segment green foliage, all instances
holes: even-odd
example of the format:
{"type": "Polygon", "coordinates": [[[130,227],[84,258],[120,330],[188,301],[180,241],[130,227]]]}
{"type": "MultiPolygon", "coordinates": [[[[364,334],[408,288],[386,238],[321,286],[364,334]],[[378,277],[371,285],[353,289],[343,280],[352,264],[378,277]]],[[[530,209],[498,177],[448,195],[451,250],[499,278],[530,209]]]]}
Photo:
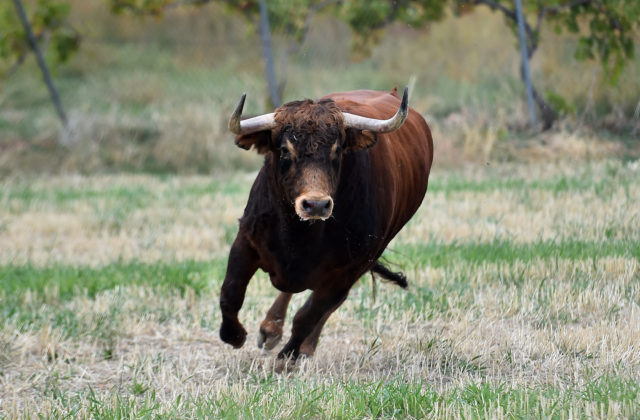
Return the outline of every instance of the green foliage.
{"type": "Polygon", "coordinates": [[[374,1],[358,0],[343,3],[338,11],[341,18],[346,21],[355,32],[361,34],[366,34],[373,30],[381,28],[390,23],[395,21],[404,23],[417,28],[421,27],[430,22],[438,20],[444,17],[446,2],[430,0],[402,1],[372,0],[374,1]]]}
{"type": "MultiPolygon", "coordinates": [[[[270,26],[274,32],[283,33],[298,41],[302,40],[306,31],[308,15],[334,2],[331,1],[312,0],[283,0],[279,1],[268,1],[267,5],[269,16],[270,26]]],[[[165,11],[181,5],[202,6],[213,2],[213,0],[197,0],[187,1],[165,0],[106,0],[114,14],[121,14],[127,12],[142,16],[150,15],[161,18],[165,11]]],[[[252,24],[257,25],[259,18],[259,0],[221,0],[217,2],[225,5],[229,13],[239,13],[248,19],[252,24]]]]}
{"type": "Polygon", "coordinates": [[[576,115],[576,107],[565,99],[559,94],[550,90],[546,92],[546,98],[553,108],[557,111],[559,115],[576,115]]]}
{"type": "MultiPolygon", "coordinates": [[[[579,59],[598,59],[612,82],[616,82],[626,62],[634,56],[634,41],[638,36],[640,17],[640,2],[634,1],[606,0],[599,1],[591,0],[578,1],[562,0],[523,0],[523,6],[527,21],[526,27],[529,47],[533,54],[538,47],[540,27],[545,20],[552,24],[558,33],[565,31],[579,35],[579,43],[574,56],[579,59]],[[532,18],[537,18],[535,25],[531,25],[532,18]]],[[[397,22],[419,28],[445,17],[448,3],[454,14],[458,15],[470,12],[475,6],[487,6],[504,14],[509,25],[515,30],[516,20],[513,0],[458,0],[444,1],[422,0],[414,1],[357,0],[342,3],[338,11],[338,16],[350,25],[355,35],[354,48],[366,54],[381,37],[381,31],[386,25],[397,22]]]]}
{"type": "Polygon", "coordinates": [[[537,6],[538,2],[528,1],[529,10],[536,13],[546,9],[545,16],[556,27],[579,35],[579,43],[575,53],[576,59],[598,59],[612,82],[616,82],[627,60],[632,59],[634,55],[634,39],[637,39],[640,19],[640,3],[633,1],[605,0],[599,1],[586,1],[572,7],[570,2],[561,0],[549,0],[542,3],[543,7],[537,6]]]}
{"type": "MultiPolygon", "coordinates": [[[[70,9],[69,4],[63,1],[38,0],[37,2],[27,1],[23,4],[35,37],[42,44],[42,40],[47,39],[47,44],[52,52],[51,59],[56,63],[65,62],[80,46],[80,37],[78,33],[68,22],[68,17],[70,9]]],[[[0,2],[0,55],[0,73],[5,68],[14,68],[22,62],[31,49],[27,37],[26,32],[18,18],[17,12],[12,1],[0,2]]]]}
{"type": "MultiPolygon", "coordinates": [[[[525,16],[525,30],[530,58],[537,51],[542,23],[545,19],[553,24],[558,33],[565,31],[577,34],[580,39],[575,54],[576,59],[599,59],[611,84],[616,84],[627,61],[634,56],[634,37],[637,36],[640,18],[640,1],[626,2],[618,0],[522,0],[525,16]],[[533,16],[537,20],[533,26],[529,21],[533,16]]],[[[440,20],[444,16],[447,5],[453,10],[454,15],[461,15],[471,11],[478,5],[486,6],[503,14],[507,23],[515,33],[517,24],[517,17],[513,0],[459,0],[439,1],[424,0],[418,1],[403,0],[393,1],[377,0],[371,1],[357,0],[343,3],[338,15],[348,23],[354,32],[354,40],[352,48],[358,58],[370,55],[371,46],[379,42],[382,36],[382,30],[386,25],[396,22],[404,23],[414,27],[423,27],[434,21],[440,20]]],[[[547,102],[538,94],[536,101],[542,112],[543,125],[545,129],[550,128],[557,115],[573,113],[570,105],[557,95],[553,95],[547,102]],[[553,109],[556,104],[560,109],[553,109]]]]}
{"type": "Polygon", "coordinates": [[[343,2],[337,11],[338,17],[346,22],[354,32],[354,38],[352,44],[352,51],[356,58],[363,57],[370,54],[371,48],[381,39],[383,28],[393,22],[401,22],[415,28],[420,28],[431,22],[439,20],[445,16],[446,2],[434,0],[401,1],[375,0],[371,1],[365,0],[354,0],[356,1],[343,2]]]}
{"type": "Polygon", "coordinates": [[[129,11],[137,13],[144,13],[152,15],[161,16],[166,8],[175,1],[170,0],[107,0],[112,12],[116,14],[121,14],[124,12],[129,11]]]}
{"type": "MultiPolygon", "coordinates": [[[[611,83],[616,82],[626,62],[634,57],[634,40],[637,40],[640,20],[640,2],[633,1],[605,0],[598,1],[594,0],[575,1],[565,0],[523,0],[523,7],[525,15],[529,48],[535,51],[539,41],[539,30],[544,20],[550,23],[557,33],[567,32],[578,35],[579,41],[574,55],[578,60],[595,59],[600,61],[611,83]],[[531,25],[531,21],[535,17],[535,25],[531,25]]],[[[507,23],[515,29],[516,23],[512,0],[457,0],[456,7],[467,6],[484,5],[503,12],[507,19],[507,23]]]]}
{"type": "MultiPolygon", "coordinates": [[[[370,56],[372,47],[381,41],[386,26],[393,23],[401,23],[416,28],[422,28],[447,16],[448,8],[455,16],[468,13],[478,6],[487,6],[504,14],[507,24],[516,32],[516,17],[513,0],[354,0],[350,1],[324,0],[287,0],[267,3],[272,30],[277,33],[283,33],[300,45],[304,41],[312,17],[315,13],[328,10],[347,23],[353,32],[351,44],[352,59],[360,60],[370,56]]],[[[526,33],[530,57],[536,52],[540,39],[540,29],[544,21],[551,23],[558,32],[575,33],[580,38],[574,55],[578,59],[596,59],[600,61],[610,82],[616,83],[626,62],[634,56],[634,38],[637,34],[640,17],[640,2],[625,2],[618,0],[572,0],[523,0],[526,33]]],[[[114,12],[119,13],[128,9],[140,14],[161,15],[164,10],[182,4],[200,5],[209,3],[214,0],[179,1],[175,0],[108,0],[114,12]]],[[[558,95],[552,94],[546,103],[540,94],[538,105],[544,112],[545,127],[550,127],[557,114],[575,114],[574,107],[558,95]]],[[[220,0],[232,12],[240,13],[255,25],[259,15],[259,0],[220,0]]]]}

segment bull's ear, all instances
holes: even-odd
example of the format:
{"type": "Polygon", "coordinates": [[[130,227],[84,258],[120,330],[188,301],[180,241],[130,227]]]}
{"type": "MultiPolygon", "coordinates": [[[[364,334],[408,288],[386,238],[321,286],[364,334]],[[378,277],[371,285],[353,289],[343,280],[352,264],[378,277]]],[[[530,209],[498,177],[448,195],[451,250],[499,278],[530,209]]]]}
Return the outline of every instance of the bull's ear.
{"type": "Polygon", "coordinates": [[[261,154],[265,154],[273,149],[272,135],[270,130],[264,130],[252,134],[244,135],[237,136],[235,140],[235,144],[239,147],[243,149],[248,150],[252,147],[257,153],[261,154]]]}
{"type": "Polygon", "coordinates": [[[378,139],[377,134],[367,130],[360,130],[352,128],[346,129],[345,136],[344,151],[348,153],[348,152],[368,149],[376,144],[378,139]]]}

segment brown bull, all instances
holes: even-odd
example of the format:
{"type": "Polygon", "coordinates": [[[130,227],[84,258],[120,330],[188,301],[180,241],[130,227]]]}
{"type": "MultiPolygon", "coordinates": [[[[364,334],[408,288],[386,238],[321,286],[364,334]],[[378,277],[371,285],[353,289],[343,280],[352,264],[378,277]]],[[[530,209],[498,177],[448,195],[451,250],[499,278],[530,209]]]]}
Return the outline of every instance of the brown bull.
{"type": "Polygon", "coordinates": [[[231,248],[220,300],[222,314],[221,339],[237,348],[245,344],[246,332],[238,318],[248,283],[258,268],[269,274],[272,284],[281,291],[261,324],[258,345],[271,349],[280,341],[286,312],[292,294],[311,289],[312,293],[294,317],[291,338],[277,356],[282,358],[313,354],[321,331],[330,314],[342,304],[354,283],[369,270],[406,288],[407,283],[403,273],[393,273],[378,261],[386,246],[418,209],[426,192],[433,153],[433,145],[430,130],[423,118],[407,105],[407,88],[401,101],[395,89],[390,93],[364,90],[331,94],[315,102],[310,100],[291,102],[276,109],[274,113],[240,121],[244,100],[244,95],[229,123],[230,130],[236,134],[236,145],[245,149],[252,147],[266,159],[253,185],[240,225],[239,232],[231,248]]]}

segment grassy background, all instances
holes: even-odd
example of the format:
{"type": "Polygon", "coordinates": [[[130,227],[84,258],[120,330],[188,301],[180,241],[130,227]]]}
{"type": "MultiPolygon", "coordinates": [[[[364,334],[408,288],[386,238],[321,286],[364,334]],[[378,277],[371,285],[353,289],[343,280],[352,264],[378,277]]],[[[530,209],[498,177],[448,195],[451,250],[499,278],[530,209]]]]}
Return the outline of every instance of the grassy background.
{"type": "MultiPolygon", "coordinates": [[[[391,245],[384,258],[411,279],[408,291],[382,283],[374,289],[366,276],[355,286],[345,304],[330,318],[314,358],[303,360],[288,374],[274,373],[275,355],[255,348],[258,325],[276,294],[264,273],[258,273],[250,285],[241,317],[250,334],[241,351],[222,344],[217,335],[220,319],[217,302],[228,250],[254,173],[235,172],[210,176],[129,175],[59,176],[32,179],[12,178],[0,182],[0,374],[0,417],[51,418],[369,418],[636,418],[639,408],[640,373],[640,251],[638,162],[607,161],[594,163],[473,165],[434,172],[425,204],[391,245]]],[[[305,293],[295,296],[285,329],[285,340],[294,310],[304,302],[305,293]]]]}
{"type": "MultiPolygon", "coordinates": [[[[210,173],[234,169],[255,169],[261,162],[254,156],[235,149],[225,124],[242,91],[248,93],[247,114],[269,112],[258,39],[241,17],[226,15],[218,5],[169,12],[162,20],[111,16],[103,3],[74,1],[71,20],[83,34],[83,48],[69,62],[57,68],[55,78],[70,119],[70,131],[62,132],[33,59],[0,85],[0,175],[41,172],[53,173],[138,172],[210,173]]],[[[480,8],[473,13],[459,18],[449,18],[421,32],[394,25],[367,59],[349,49],[351,34],[346,26],[327,16],[316,17],[308,39],[299,52],[283,59],[291,40],[275,37],[278,75],[287,81],[284,99],[316,98],[333,91],[367,88],[384,90],[411,83],[411,105],[424,114],[436,134],[439,162],[524,160],[609,155],[637,155],[640,122],[636,111],[640,94],[640,58],[630,62],[616,87],[608,84],[598,63],[575,61],[572,57],[575,40],[543,28],[541,46],[532,63],[534,79],[541,92],[554,92],[572,106],[553,131],[539,136],[523,130],[527,120],[522,83],[518,76],[518,51],[514,37],[499,15],[480,8]]]]}

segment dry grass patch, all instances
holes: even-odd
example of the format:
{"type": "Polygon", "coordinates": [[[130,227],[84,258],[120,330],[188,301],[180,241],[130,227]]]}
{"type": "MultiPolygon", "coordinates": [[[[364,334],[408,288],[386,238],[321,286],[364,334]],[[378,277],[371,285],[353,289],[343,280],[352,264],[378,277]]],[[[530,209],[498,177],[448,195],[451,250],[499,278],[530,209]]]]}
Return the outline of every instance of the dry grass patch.
{"type": "MultiPolygon", "coordinates": [[[[636,411],[640,380],[640,273],[636,202],[640,196],[636,181],[639,165],[605,162],[581,167],[546,165],[463,168],[455,172],[436,172],[424,206],[396,240],[386,257],[404,268],[411,284],[407,291],[379,283],[374,299],[368,277],[357,285],[344,305],[329,319],[315,357],[302,360],[286,374],[275,374],[275,354],[256,349],[257,327],[277,293],[262,272],[250,284],[241,317],[249,333],[246,346],[237,351],[223,344],[216,333],[220,322],[217,304],[223,264],[254,174],[233,174],[216,178],[127,176],[77,177],[6,181],[1,185],[0,280],[5,286],[0,298],[0,415],[101,417],[114,418],[118,412],[134,418],[145,412],[176,418],[204,417],[337,418],[370,417],[504,417],[517,412],[521,417],[626,416],[636,411]]],[[[306,294],[295,296],[285,330],[286,341],[294,309],[303,304],[306,294]]]]}
{"type": "MultiPolygon", "coordinates": [[[[224,257],[242,211],[255,174],[236,174],[211,177],[175,177],[163,178],[148,176],[55,177],[28,182],[8,180],[1,185],[0,240],[4,245],[0,250],[0,263],[47,265],[56,262],[88,265],[105,264],[115,260],[157,261],[162,259],[181,260],[189,259],[204,260],[224,257]]],[[[399,245],[422,243],[428,240],[478,242],[505,240],[520,243],[568,238],[579,241],[598,241],[606,239],[638,239],[638,231],[635,227],[640,217],[640,184],[631,180],[639,175],[637,165],[605,162],[583,167],[556,165],[505,166],[496,168],[472,166],[452,173],[436,172],[432,175],[432,191],[428,193],[425,203],[394,243],[399,245]],[[511,186],[509,180],[518,181],[511,186]]]]}
{"type": "MultiPolygon", "coordinates": [[[[480,267],[465,265],[440,269],[437,273],[428,267],[413,276],[411,289],[406,292],[390,286],[380,287],[374,303],[368,283],[356,288],[343,307],[329,319],[315,358],[302,360],[282,381],[299,381],[327,386],[354,381],[372,383],[399,378],[410,383],[423,382],[439,392],[448,392],[480,382],[526,388],[581,388],[606,375],[639,380],[640,352],[636,344],[640,342],[639,267],[636,259],[610,258],[597,263],[563,260],[552,270],[546,261],[510,266],[487,264],[480,267]],[[447,293],[450,283],[466,282],[464,292],[433,312],[426,306],[411,306],[412,294],[418,301],[426,292],[447,293]],[[524,282],[519,285],[503,280],[524,269],[524,282]]],[[[162,402],[174,401],[180,395],[203,395],[216,399],[230,392],[240,400],[252,401],[254,380],[270,381],[274,374],[274,354],[256,348],[257,327],[276,293],[262,275],[249,288],[247,301],[241,316],[250,332],[245,348],[236,351],[223,344],[217,336],[218,317],[215,292],[203,294],[164,292],[144,287],[126,287],[100,293],[94,299],[81,295],[57,304],[74,314],[83,326],[77,336],[70,336],[65,326],[45,326],[40,329],[20,331],[19,325],[5,327],[5,335],[13,336],[13,360],[2,369],[2,409],[12,412],[17,407],[45,410],[49,404],[59,404],[54,395],[79,393],[88,389],[103,399],[115,394],[134,395],[153,391],[162,402]]],[[[303,296],[295,297],[293,308],[302,304],[303,296]]]]}

